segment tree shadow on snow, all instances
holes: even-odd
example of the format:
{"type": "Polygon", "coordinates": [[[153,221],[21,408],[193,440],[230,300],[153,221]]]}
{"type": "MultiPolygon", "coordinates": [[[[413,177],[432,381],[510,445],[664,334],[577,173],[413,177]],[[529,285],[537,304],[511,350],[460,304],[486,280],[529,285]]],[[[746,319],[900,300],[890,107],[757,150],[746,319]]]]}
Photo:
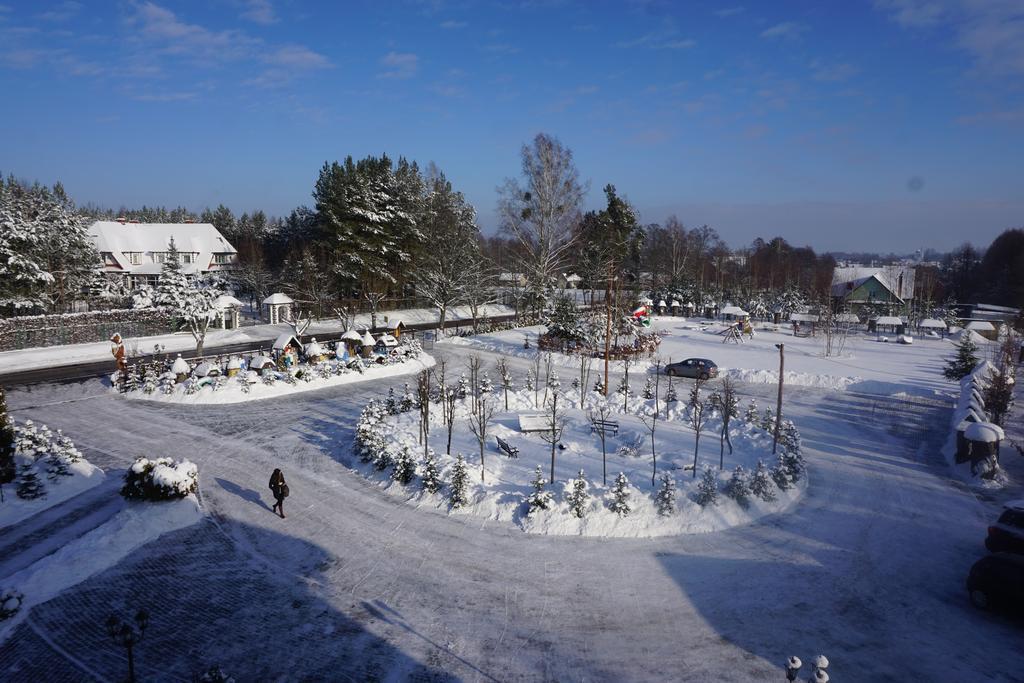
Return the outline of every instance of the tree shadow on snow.
{"type": "Polygon", "coordinates": [[[479,668],[423,635],[410,645],[419,653],[408,653],[377,633],[420,635],[399,617],[367,604],[347,603],[343,597],[329,602],[315,590],[326,573],[337,570],[338,559],[319,546],[274,531],[237,524],[237,534],[260,537],[261,546],[289,546],[289,553],[301,553],[313,570],[298,574],[242,552],[213,522],[208,521],[168,534],[132,554],[127,560],[31,610],[31,626],[23,623],[0,648],[0,667],[11,680],[79,680],[89,677],[120,681],[128,671],[125,650],[109,638],[103,621],[113,612],[128,618],[142,607],[150,612],[150,625],[134,653],[139,680],[195,680],[194,676],[216,664],[238,680],[283,681],[372,681],[385,680],[442,681],[486,678],[479,668]],[[59,643],[62,657],[56,657],[50,643],[59,643]]]}

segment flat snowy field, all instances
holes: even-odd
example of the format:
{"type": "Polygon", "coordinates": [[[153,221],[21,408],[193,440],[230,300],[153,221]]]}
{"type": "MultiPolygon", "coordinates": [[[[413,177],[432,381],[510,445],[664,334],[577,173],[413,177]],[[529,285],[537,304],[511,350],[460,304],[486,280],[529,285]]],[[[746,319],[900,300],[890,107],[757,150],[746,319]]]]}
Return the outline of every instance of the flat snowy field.
{"type": "MultiPolygon", "coordinates": [[[[187,457],[198,464],[206,519],[138,549],[116,565],[34,607],[0,646],[0,678],[15,681],[117,680],[125,674],[124,650],[112,644],[102,625],[109,611],[151,610],[151,625],[135,656],[142,680],[189,680],[191,673],[216,664],[240,680],[705,681],[783,680],[784,657],[827,654],[834,680],[1020,681],[1021,623],[971,608],[963,584],[998,507],[950,479],[939,452],[949,420],[949,404],[918,396],[953,390],[936,375],[950,343],[931,340],[905,348],[858,338],[849,359],[825,361],[811,351],[820,341],[764,334],[738,348],[724,345],[710,334],[681,330],[663,355],[712,357],[723,367],[770,371],[776,358],[773,342],[786,341],[787,367],[798,373],[860,378],[843,391],[794,385],[787,390],[785,413],[801,430],[810,476],[806,494],[786,512],[719,532],[640,539],[587,538],[525,534],[515,524],[405,503],[362,476],[352,451],[353,427],[364,404],[387,393],[388,381],[357,384],[234,406],[185,406],[126,400],[109,394],[99,381],[12,389],[7,398],[15,416],[61,428],[113,477],[138,455],[187,457]],[[274,466],[283,468],[291,488],[284,521],[272,514],[267,481],[274,466]]],[[[433,353],[454,368],[465,363],[467,348],[439,345],[433,353]]],[[[744,384],[740,393],[767,406],[775,390],[771,384],[744,384]]],[[[517,378],[525,375],[527,363],[513,358],[517,378]]]]}

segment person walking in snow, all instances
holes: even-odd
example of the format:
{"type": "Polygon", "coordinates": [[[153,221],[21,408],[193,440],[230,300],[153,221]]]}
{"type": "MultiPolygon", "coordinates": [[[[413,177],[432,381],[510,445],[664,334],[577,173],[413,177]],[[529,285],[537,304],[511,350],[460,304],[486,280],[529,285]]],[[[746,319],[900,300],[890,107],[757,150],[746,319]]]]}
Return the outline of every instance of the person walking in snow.
{"type": "Polygon", "coordinates": [[[276,502],[272,510],[278,513],[281,518],[286,518],[283,509],[283,504],[284,500],[289,494],[288,486],[280,469],[275,469],[272,474],[269,483],[269,487],[271,490],[276,502]]]}

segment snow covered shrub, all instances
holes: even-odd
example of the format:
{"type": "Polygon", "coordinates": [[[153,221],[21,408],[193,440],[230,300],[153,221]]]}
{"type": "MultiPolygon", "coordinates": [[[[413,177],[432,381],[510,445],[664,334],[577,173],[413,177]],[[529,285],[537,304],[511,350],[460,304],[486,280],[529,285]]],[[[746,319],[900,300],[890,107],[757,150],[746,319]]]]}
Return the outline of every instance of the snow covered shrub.
{"type": "Polygon", "coordinates": [[[759,419],[759,410],[755,400],[751,399],[744,414],[744,421],[750,424],[757,424],[759,419]]]}
{"type": "Polygon", "coordinates": [[[282,375],[282,380],[290,386],[297,386],[297,380],[296,376],[289,371],[285,371],[282,375]]]}
{"type": "Polygon", "coordinates": [[[585,516],[588,502],[590,497],[588,491],[588,483],[586,479],[585,472],[581,469],[578,473],[577,478],[572,481],[572,489],[570,493],[567,497],[570,513],[577,518],[581,518],[585,516]]]}
{"type": "Polygon", "coordinates": [[[416,472],[416,467],[415,460],[408,445],[403,445],[395,460],[395,467],[391,478],[403,485],[408,485],[415,478],[416,472]]]}
{"type": "Polygon", "coordinates": [[[185,391],[186,395],[193,395],[198,393],[201,389],[201,385],[198,380],[194,379],[190,379],[185,382],[185,391]]]}
{"type": "Polygon", "coordinates": [[[529,370],[527,374],[526,380],[524,385],[526,390],[530,391],[534,390],[535,385],[534,378],[532,370],[529,370]]]}
{"type": "Polygon", "coordinates": [[[316,365],[314,369],[316,376],[322,379],[327,379],[331,377],[333,373],[332,365],[326,362],[323,362],[316,365]]]}
{"type": "Polygon", "coordinates": [[[273,386],[277,380],[276,373],[273,368],[266,368],[261,371],[261,379],[264,385],[273,386]]]}
{"type": "Polygon", "coordinates": [[[381,401],[374,399],[365,406],[356,425],[356,453],[363,462],[375,461],[378,454],[386,449],[387,440],[385,428],[383,422],[386,412],[381,401]]]}
{"type": "Polygon", "coordinates": [[[760,428],[771,433],[774,431],[775,423],[775,417],[774,412],[771,407],[766,407],[762,415],[759,424],[760,428]]]}
{"type": "Polygon", "coordinates": [[[0,592],[0,621],[8,619],[14,616],[21,608],[24,598],[23,594],[13,589],[7,589],[0,592]]]}
{"type": "Polygon", "coordinates": [[[552,493],[543,489],[548,482],[543,476],[541,465],[537,465],[535,472],[535,476],[531,484],[533,488],[533,492],[527,497],[528,515],[532,515],[538,510],[548,510],[552,503],[552,493]]]}
{"type": "Polygon", "coordinates": [[[213,380],[212,385],[212,389],[215,391],[222,389],[227,383],[228,378],[224,375],[217,375],[213,380]]]}
{"type": "Polygon", "coordinates": [[[748,475],[744,468],[738,465],[734,470],[730,479],[726,484],[724,488],[725,495],[734,500],[742,507],[747,507],[749,498],[751,491],[748,475]]]}
{"type": "Polygon", "coordinates": [[[645,399],[649,400],[654,398],[654,388],[652,379],[649,375],[646,379],[645,384],[641,392],[641,397],[645,399]]]}
{"type": "Polygon", "coordinates": [[[17,468],[16,491],[16,495],[20,498],[27,500],[33,500],[45,496],[46,492],[42,482],[39,478],[34,463],[22,462],[17,468]]]}
{"type": "Polygon", "coordinates": [[[124,389],[126,393],[139,390],[141,383],[141,379],[138,365],[133,365],[129,367],[124,383],[124,389]]]}
{"type": "Polygon", "coordinates": [[[429,449],[428,453],[424,461],[422,481],[422,488],[429,493],[434,494],[439,492],[443,487],[443,481],[439,472],[435,455],[433,449],[429,449]]]}
{"type": "Polygon", "coordinates": [[[624,375],[620,381],[619,385],[616,391],[617,394],[621,396],[627,397],[632,395],[632,392],[629,383],[624,375]]]}
{"type": "Polygon", "coordinates": [[[610,510],[622,517],[626,516],[632,511],[628,501],[629,497],[629,483],[625,474],[620,472],[617,476],[612,490],[613,500],[609,506],[610,510]]]}
{"type": "Polygon", "coordinates": [[[158,387],[158,375],[154,371],[152,366],[147,366],[145,369],[142,382],[142,391],[148,395],[155,393],[158,387]]]}
{"type": "Polygon", "coordinates": [[[605,390],[605,386],[603,380],[600,378],[598,378],[595,383],[593,389],[594,392],[604,396],[605,390]]]}
{"type": "Polygon", "coordinates": [[[556,372],[552,371],[547,380],[547,386],[552,389],[559,389],[561,386],[560,378],[556,372]]]}
{"type": "Polygon", "coordinates": [[[663,473],[660,479],[661,485],[656,495],[656,504],[659,516],[670,516],[676,511],[676,496],[675,481],[673,477],[667,473],[663,473]]]}
{"type": "Polygon", "coordinates": [[[778,457],[777,465],[770,470],[770,476],[780,490],[786,490],[792,487],[792,483],[786,467],[782,463],[782,457],[781,453],[778,457]]]}
{"type": "MultiPolygon", "coordinates": [[[[484,395],[489,394],[493,392],[493,386],[492,382],[489,377],[489,375],[485,372],[482,377],[479,383],[479,394],[484,395]]],[[[553,386],[558,386],[556,385],[550,385],[553,386]]],[[[555,379],[557,380],[557,376],[555,379]]]]}
{"type": "Polygon", "coordinates": [[[716,505],[718,498],[718,480],[716,472],[710,467],[705,466],[701,480],[697,485],[696,502],[703,507],[709,505],[716,505]]]}
{"type": "Polygon", "coordinates": [[[456,390],[457,398],[461,400],[461,399],[465,399],[468,394],[468,381],[465,374],[461,374],[458,381],[456,390]]]}
{"type": "Polygon", "coordinates": [[[635,436],[633,443],[623,445],[617,450],[617,454],[622,457],[639,457],[640,451],[644,444],[644,436],[639,434],[635,436]]]}
{"type": "Polygon", "coordinates": [[[121,495],[130,500],[140,500],[157,501],[179,499],[198,490],[198,470],[195,464],[187,460],[176,462],[170,458],[159,458],[152,460],[140,456],[125,474],[125,482],[121,490],[121,495]]]}
{"type": "Polygon", "coordinates": [[[215,665],[198,675],[194,680],[198,683],[236,683],[234,678],[225,674],[221,668],[215,665]]]}
{"type": "Polygon", "coordinates": [[[408,382],[407,381],[404,385],[403,395],[399,407],[400,412],[408,412],[412,411],[415,405],[415,400],[412,391],[408,382]]]}
{"type": "Polygon", "coordinates": [[[399,405],[393,387],[389,387],[387,396],[384,403],[386,411],[390,415],[397,415],[399,411],[399,405]]]}
{"type": "Polygon", "coordinates": [[[246,394],[250,393],[251,386],[245,374],[243,373],[235,377],[241,391],[246,394]]]}
{"type": "Polygon", "coordinates": [[[159,385],[160,392],[165,395],[171,394],[174,392],[176,383],[176,378],[174,374],[169,372],[165,372],[160,376],[159,385]]]}
{"type": "Polygon", "coordinates": [[[449,501],[451,509],[458,509],[463,507],[469,502],[468,495],[468,489],[469,477],[464,457],[460,452],[452,469],[449,501]]]}
{"type": "Polygon", "coordinates": [[[678,401],[678,394],[670,375],[669,381],[669,385],[666,392],[665,397],[666,403],[672,403],[678,401]]]}
{"type": "Polygon", "coordinates": [[[755,470],[751,478],[750,487],[751,494],[766,502],[770,502],[776,500],[775,488],[768,470],[763,461],[759,459],[755,470]]]}

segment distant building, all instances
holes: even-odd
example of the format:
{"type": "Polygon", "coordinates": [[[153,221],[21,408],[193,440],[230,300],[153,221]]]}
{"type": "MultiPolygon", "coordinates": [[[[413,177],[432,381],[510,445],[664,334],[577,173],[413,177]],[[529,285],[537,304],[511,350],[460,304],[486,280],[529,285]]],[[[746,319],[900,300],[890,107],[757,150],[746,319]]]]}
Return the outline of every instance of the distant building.
{"type": "Polygon", "coordinates": [[[851,308],[871,304],[885,304],[895,306],[900,306],[914,299],[915,268],[910,266],[888,265],[875,267],[836,267],[833,274],[831,293],[834,300],[851,308]]]}
{"type": "Polygon", "coordinates": [[[122,278],[125,285],[131,288],[144,284],[156,285],[169,253],[169,246],[173,238],[184,273],[192,275],[229,271],[237,267],[237,251],[211,223],[142,223],[126,221],[97,221],[89,228],[89,233],[102,259],[100,270],[112,278],[122,278]]]}
{"type": "Polygon", "coordinates": [[[558,278],[558,284],[561,289],[578,289],[583,278],[582,277],[574,273],[562,273],[558,278]]]}

